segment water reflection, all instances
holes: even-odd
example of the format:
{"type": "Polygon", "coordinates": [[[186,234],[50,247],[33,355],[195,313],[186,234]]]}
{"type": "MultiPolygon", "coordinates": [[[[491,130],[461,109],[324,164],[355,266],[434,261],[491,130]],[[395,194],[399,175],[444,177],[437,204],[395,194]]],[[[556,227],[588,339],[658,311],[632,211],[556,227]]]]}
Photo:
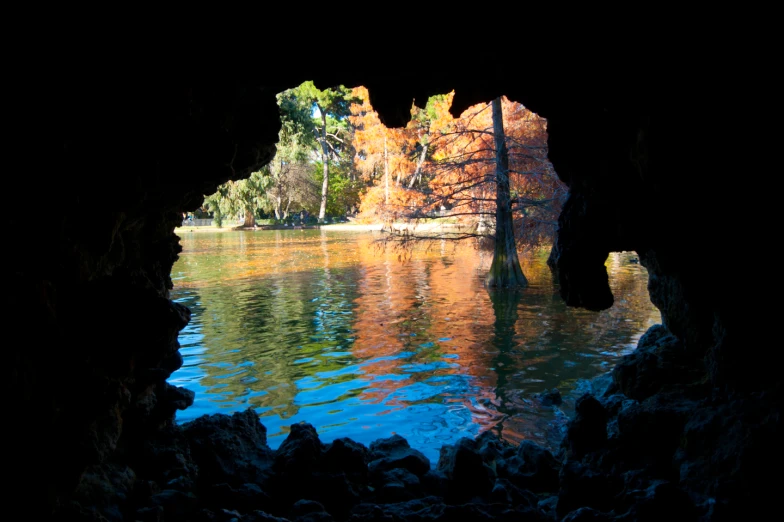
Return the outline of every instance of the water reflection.
{"type": "Polygon", "coordinates": [[[206,413],[231,412],[254,406],[267,428],[270,447],[278,447],[293,422],[306,421],[314,425],[325,442],[344,435],[365,444],[397,432],[435,461],[441,445],[491,428],[510,441],[529,439],[548,445],[556,444],[573,403],[576,384],[610,369],[620,355],[634,349],[638,337],[661,317],[646,295],[647,275],[631,253],[613,254],[606,263],[617,303],[610,309],[599,313],[565,307],[546,265],[546,251],[522,260],[530,286],[522,292],[489,292],[482,283],[490,259],[469,248],[455,248],[450,243],[418,250],[408,262],[372,246],[377,233],[314,230],[185,233],[182,238],[183,253],[173,268],[173,298],[192,309],[192,321],[179,336],[185,365],[170,378],[170,382],[196,391],[196,404],[176,417],[180,423],[206,413]],[[534,395],[555,387],[566,397],[561,407],[543,406],[534,395]]]}

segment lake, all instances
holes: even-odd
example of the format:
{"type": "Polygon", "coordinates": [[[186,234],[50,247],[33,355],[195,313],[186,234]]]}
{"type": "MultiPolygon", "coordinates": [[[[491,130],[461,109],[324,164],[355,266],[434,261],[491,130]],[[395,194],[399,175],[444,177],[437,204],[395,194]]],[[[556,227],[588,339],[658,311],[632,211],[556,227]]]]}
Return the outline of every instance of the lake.
{"type": "Polygon", "coordinates": [[[440,447],[491,429],[513,444],[528,439],[554,449],[561,439],[577,397],[587,389],[587,381],[610,370],[621,356],[634,350],[641,335],[662,318],[647,296],[647,273],[633,252],[611,254],[606,263],[616,303],[601,313],[565,307],[542,250],[521,259],[530,286],[520,292],[489,292],[482,283],[493,254],[445,241],[420,246],[408,255],[377,245],[381,232],[315,230],[181,232],[182,253],[172,269],[172,299],[190,308],[193,319],[178,335],[184,364],[168,381],[196,392],[194,406],[176,413],[179,424],[205,414],[230,413],[254,407],[266,427],[270,448],[277,448],[287,436],[290,424],[306,421],[315,427],[323,443],[345,436],[365,445],[397,433],[436,463],[440,447]],[[562,394],[563,404],[553,406],[540,400],[539,394],[555,388],[562,394]]]}

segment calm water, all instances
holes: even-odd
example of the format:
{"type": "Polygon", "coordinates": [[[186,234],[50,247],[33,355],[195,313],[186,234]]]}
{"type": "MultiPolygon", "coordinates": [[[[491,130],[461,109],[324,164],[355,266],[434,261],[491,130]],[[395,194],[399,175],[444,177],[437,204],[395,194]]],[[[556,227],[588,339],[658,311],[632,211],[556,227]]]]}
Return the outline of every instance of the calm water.
{"type": "Polygon", "coordinates": [[[521,293],[490,293],[481,283],[492,258],[467,246],[458,248],[446,242],[419,249],[408,259],[374,246],[379,233],[313,230],[181,233],[182,252],[172,271],[172,299],[191,308],[192,321],[179,335],[184,364],[168,381],[197,392],[193,407],[177,413],[177,422],[185,422],[203,414],[230,413],[253,406],[268,430],[269,445],[276,449],[285,438],[290,425],[304,420],[315,426],[323,443],[342,436],[366,444],[398,433],[435,462],[441,445],[491,429],[514,443],[526,438],[553,447],[559,442],[577,396],[585,390],[586,380],[611,370],[618,357],[633,350],[639,337],[661,317],[647,296],[647,274],[634,253],[612,254],[606,262],[616,303],[603,313],[565,307],[546,265],[547,251],[522,260],[530,286],[521,293]],[[535,394],[558,387],[565,400],[559,407],[542,405],[535,394]]]}

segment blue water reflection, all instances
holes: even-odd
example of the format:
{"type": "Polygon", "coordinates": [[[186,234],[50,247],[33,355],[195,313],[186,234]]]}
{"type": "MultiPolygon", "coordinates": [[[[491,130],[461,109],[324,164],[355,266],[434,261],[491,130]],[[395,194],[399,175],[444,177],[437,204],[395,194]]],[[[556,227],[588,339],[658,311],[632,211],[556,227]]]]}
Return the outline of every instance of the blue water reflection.
{"type": "Polygon", "coordinates": [[[558,443],[575,400],[587,380],[610,369],[618,357],[633,350],[641,334],[661,318],[647,296],[647,275],[632,253],[612,254],[607,264],[616,304],[610,309],[599,313],[565,307],[546,264],[546,252],[525,259],[524,270],[531,286],[517,296],[491,296],[481,283],[490,259],[471,248],[422,250],[403,263],[394,251],[380,251],[373,246],[374,233],[307,231],[184,233],[182,253],[172,272],[172,299],[191,308],[192,320],[179,335],[184,364],[168,381],[196,392],[195,405],[177,414],[178,423],[216,412],[229,413],[253,406],[268,430],[269,446],[276,448],[285,438],[291,424],[304,421],[314,424],[323,442],[346,436],[367,445],[397,432],[436,462],[441,445],[491,429],[513,442],[529,439],[552,447],[558,443]],[[565,397],[562,406],[545,406],[536,394],[557,387],[565,397]]]}

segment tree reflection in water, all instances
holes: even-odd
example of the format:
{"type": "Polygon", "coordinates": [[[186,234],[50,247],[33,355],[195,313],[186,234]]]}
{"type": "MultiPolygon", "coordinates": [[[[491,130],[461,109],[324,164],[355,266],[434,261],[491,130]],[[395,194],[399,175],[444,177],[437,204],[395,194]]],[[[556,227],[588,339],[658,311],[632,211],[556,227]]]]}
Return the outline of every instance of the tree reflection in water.
{"type": "Polygon", "coordinates": [[[420,249],[405,261],[394,252],[374,248],[375,233],[335,232],[310,230],[204,233],[188,233],[182,237],[183,252],[173,268],[173,299],[192,308],[192,322],[179,334],[184,364],[168,381],[196,391],[195,405],[177,415],[180,423],[206,413],[229,413],[254,406],[268,430],[270,447],[278,447],[295,421],[311,422],[324,442],[344,436],[366,444],[397,432],[435,461],[440,446],[491,428],[510,441],[529,439],[552,446],[557,444],[581,382],[608,371],[620,355],[633,350],[641,334],[661,319],[647,295],[647,274],[633,253],[612,254],[607,265],[616,305],[599,313],[565,307],[542,253],[521,259],[530,286],[518,292],[488,290],[482,285],[488,259],[470,247],[420,249]],[[564,395],[563,405],[542,405],[536,395],[554,387],[564,395]]]}

